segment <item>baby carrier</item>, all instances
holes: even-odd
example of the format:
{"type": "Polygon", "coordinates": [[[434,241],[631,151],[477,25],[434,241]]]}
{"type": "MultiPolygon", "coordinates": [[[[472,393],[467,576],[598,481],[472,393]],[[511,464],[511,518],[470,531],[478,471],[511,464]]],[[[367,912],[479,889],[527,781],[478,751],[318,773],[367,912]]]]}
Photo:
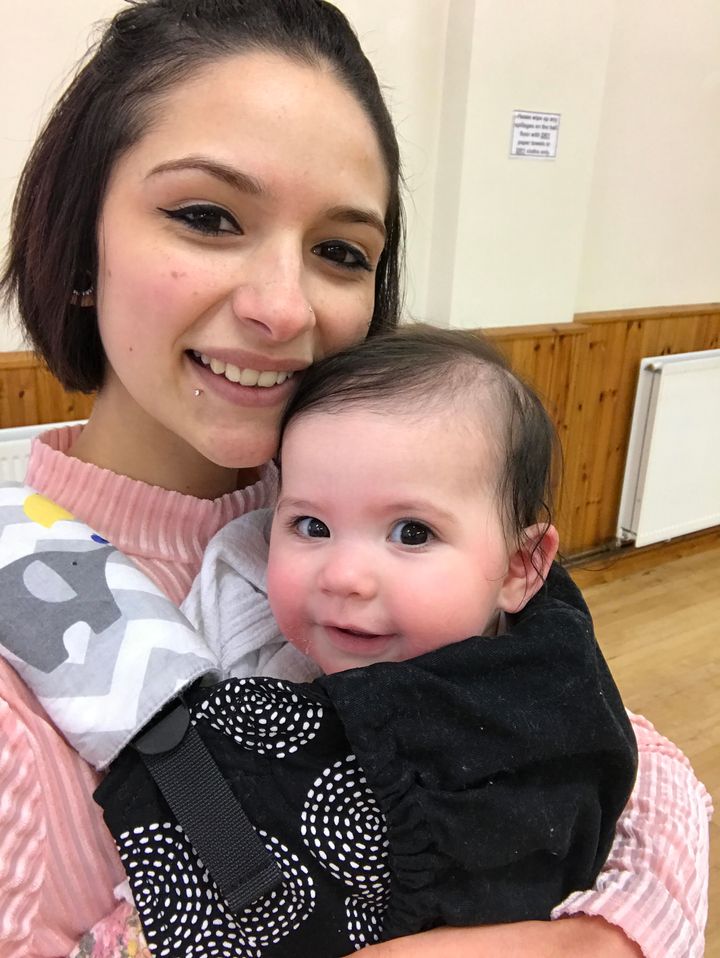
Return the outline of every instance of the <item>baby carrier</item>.
{"type": "Polygon", "coordinates": [[[632,787],[636,765],[634,738],[612,679],[595,642],[588,610],[567,574],[555,566],[543,591],[513,620],[511,633],[491,638],[475,637],[403,663],[384,663],[303,682],[253,677],[221,679],[215,654],[178,610],[127,559],[87,528],[23,487],[0,487],[1,648],[69,741],[92,765],[108,771],[96,794],[119,850],[150,949],[157,956],[272,958],[305,954],[334,958],[381,940],[444,924],[460,925],[545,918],[570,891],[591,886],[609,851],[616,823],[632,787]]]}

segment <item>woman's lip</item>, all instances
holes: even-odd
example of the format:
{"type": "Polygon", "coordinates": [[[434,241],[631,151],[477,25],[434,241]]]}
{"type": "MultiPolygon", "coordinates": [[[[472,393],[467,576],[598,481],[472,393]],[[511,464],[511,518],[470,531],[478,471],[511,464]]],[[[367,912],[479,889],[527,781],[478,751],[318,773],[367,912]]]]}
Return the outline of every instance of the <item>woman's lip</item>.
{"type": "Polygon", "coordinates": [[[212,359],[216,359],[226,364],[234,365],[240,369],[251,369],[259,371],[278,371],[293,372],[305,369],[310,365],[310,361],[302,359],[271,357],[264,356],[250,352],[218,348],[219,349],[205,349],[192,347],[187,352],[193,355],[205,355],[212,359]]]}
{"type": "Polygon", "coordinates": [[[187,361],[192,364],[193,383],[190,388],[199,386],[202,390],[218,396],[222,399],[238,406],[274,407],[287,401],[296,387],[298,381],[297,377],[290,377],[283,383],[268,387],[254,386],[245,386],[229,381],[224,375],[213,373],[211,369],[193,358],[187,361]]]}

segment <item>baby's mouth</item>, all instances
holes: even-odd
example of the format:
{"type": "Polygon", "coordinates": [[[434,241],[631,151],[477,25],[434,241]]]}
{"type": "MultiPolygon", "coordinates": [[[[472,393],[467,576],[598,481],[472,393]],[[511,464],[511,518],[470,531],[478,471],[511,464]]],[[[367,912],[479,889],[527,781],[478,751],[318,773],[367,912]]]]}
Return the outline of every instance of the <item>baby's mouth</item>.
{"type": "Polygon", "coordinates": [[[390,637],[387,633],[378,633],[347,626],[337,626],[330,624],[325,627],[330,628],[342,634],[355,638],[363,640],[369,640],[386,639],[390,637]]]}

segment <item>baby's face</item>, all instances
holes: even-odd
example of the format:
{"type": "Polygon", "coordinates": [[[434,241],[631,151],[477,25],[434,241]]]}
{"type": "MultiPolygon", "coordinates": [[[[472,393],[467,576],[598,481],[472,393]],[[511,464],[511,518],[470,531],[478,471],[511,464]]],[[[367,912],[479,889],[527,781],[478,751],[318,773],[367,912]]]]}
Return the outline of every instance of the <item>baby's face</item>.
{"type": "Polygon", "coordinates": [[[290,642],[314,659],[327,674],[380,661],[401,661],[487,630],[499,609],[517,606],[516,589],[509,586],[509,557],[493,489],[497,467],[495,451],[465,422],[457,422],[451,412],[418,418],[379,414],[361,408],[342,412],[308,414],[291,423],[282,446],[282,489],[272,528],[268,577],[270,603],[280,628],[290,642]]]}

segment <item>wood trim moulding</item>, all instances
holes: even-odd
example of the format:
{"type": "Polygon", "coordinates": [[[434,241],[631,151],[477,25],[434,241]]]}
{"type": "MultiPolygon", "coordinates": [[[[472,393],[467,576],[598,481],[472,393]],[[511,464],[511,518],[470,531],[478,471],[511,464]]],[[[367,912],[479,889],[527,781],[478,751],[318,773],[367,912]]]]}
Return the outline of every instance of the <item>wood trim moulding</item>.
{"type": "Polygon", "coordinates": [[[618,309],[605,311],[583,312],[575,314],[574,321],[578,323],[589,324],[611,322],[640,320],[644,321],[659,320],[676,317],[703,316],[720,314],[720,303],[686,304],[687,305],[618,309]]]}
{"type": "Polygon", "coordinates": [[[577,321],[563,324],[544,324],[483,328],[476,331],[494,340],[517,339],[530,337],[536,339],[570,335],[579,335],[584,332],[583,327],[577,321]]]}
{"type": "Polygon", "coordinates": [[[8,369],[29,368],[35,368],[38,364],[38,360],[35,354],[31,351],[21,351],[0,352],[0,370],[8,369]]]}

